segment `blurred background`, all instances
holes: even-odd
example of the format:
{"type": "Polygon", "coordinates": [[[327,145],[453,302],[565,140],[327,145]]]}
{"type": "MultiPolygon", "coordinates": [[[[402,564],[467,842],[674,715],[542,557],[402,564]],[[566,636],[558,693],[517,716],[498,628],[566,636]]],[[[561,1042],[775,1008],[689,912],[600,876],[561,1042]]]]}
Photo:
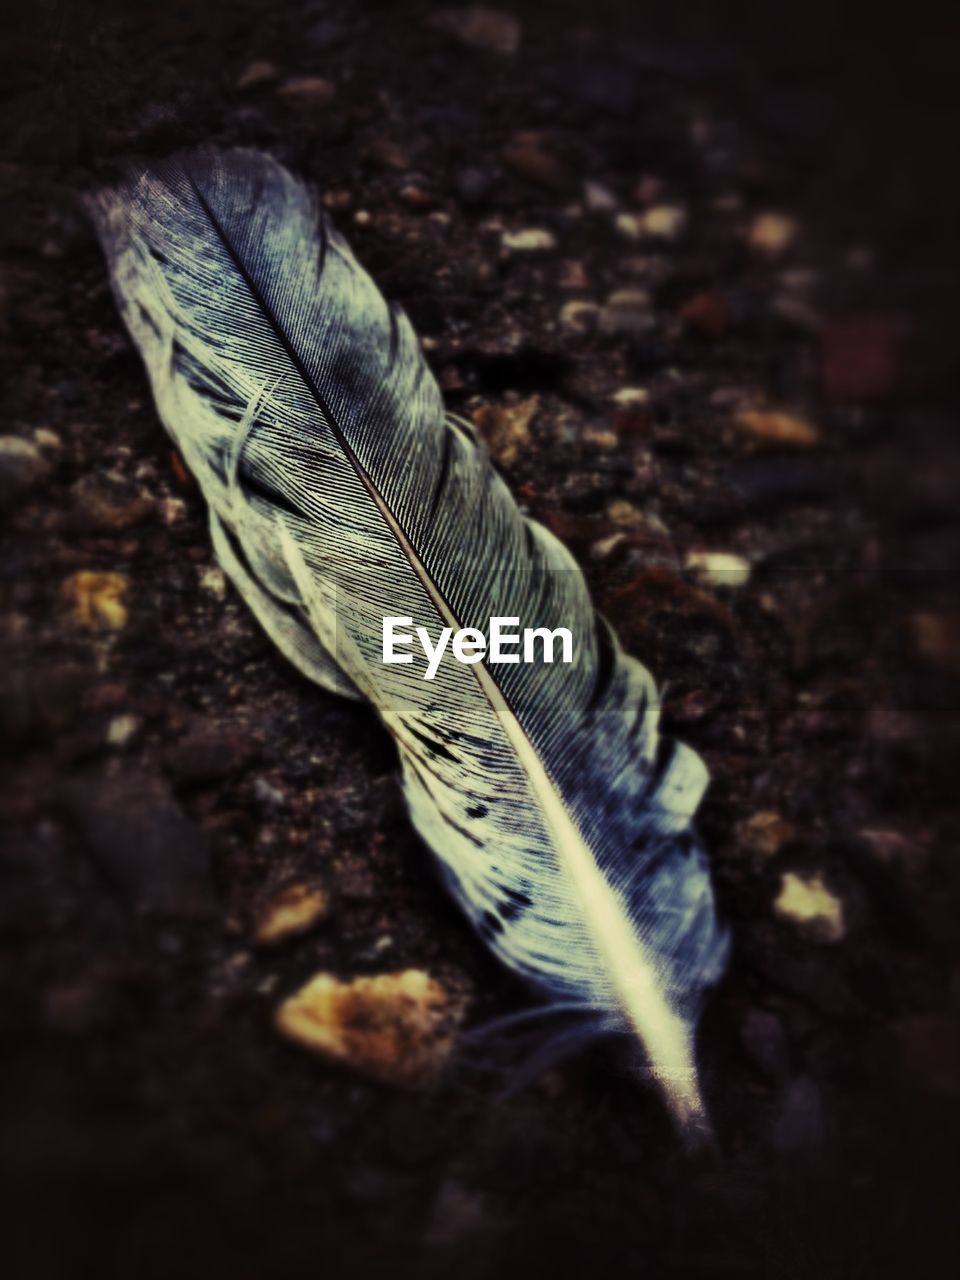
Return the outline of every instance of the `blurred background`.
{"type": "Polygon", "coordinates": [[[602,1269],[634,1275],[797,1277],[939,1275],[955,1267],[960,1014],[955,781],[960,621],[953,580],[958,548],[956,10],[945,4],[507,3],[491,7],[294,0],[184,0],[152,7],[59,1],[6,7],[0,85],[0,327],[5,373],[0,430],[2,845],[0,856],[0,1215],[6,1265],[16,1278],[217,1274],[567,1275],[602,1269]],[[523,507],[572,546],[602,610],[664,688],[664,725],[704,754],[714,778],[701,815],[735,956],[704,1017],[700,1051],[721,1154],[707,1165],[683,1159],[657,1099],[602,1048],[543,1072],[515,1096],[502,1096],[531,1047],[464,1052],[462,1028],[524,1006],[524,993],[495,965],[441,891],[403,810],[391,744],[370,713],[306,685],[269,646],[211,558],[202,499],[159,426],[78,198],[130,161],[205,141],[263,147],[310,180],[380,286],[408,310],[452,410],[473,418],[523,507]]]}

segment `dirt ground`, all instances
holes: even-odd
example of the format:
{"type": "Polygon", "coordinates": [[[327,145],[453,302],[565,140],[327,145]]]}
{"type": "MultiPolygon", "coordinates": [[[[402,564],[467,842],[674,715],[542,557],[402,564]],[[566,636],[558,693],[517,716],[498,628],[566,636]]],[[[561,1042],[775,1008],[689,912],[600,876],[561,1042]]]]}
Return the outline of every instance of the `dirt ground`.
{"type": "Polygon", "coordinates": [[[0,1254],[19,1278],[244,1275],[858,1277],[945,1274],[955,1242],[960,1044],[955,779],[959,618],[951,582],[958,544],[952,253],[957,200],[947,180],[939,27],[923,8],[896,26],[874,11],[866,41],[853,9],[815,4],[765,22],[762,5],[736,5],[722,22],[712,5],[511,4],[514,25],[432,5],[167,1],[161,7],[40,3],[11,13],[4,51],[0,327],[6,370],[0,465],[3,781],[0,869],[0,1254]],[[131,159],[206,141],[264,147],[314,183],[383,291],[408,309],[452,409],[477,420],[518,499],[575,550],[601,609],[665,688],[664,723],[704,755],[713,777],[700,819],[734,946],[731,970],[706,1009],[699,1050],[721,1150],[713,1160],[686,1160],[655,1096],[602,1047],[550,1069],[512,1097],[503,1095],[518,1063],[457,1057],[441,1081],[402,1091],[325,1061],[280,1037],[273,1016],[283,997],[321,970],[349,978],[417,968],[470,997],[470,1024],[524,1007],[524,993],[488,955],[441,890],[403,809],[391,743],[370,712],[310,687],[283,663],[214,566],[201,497],[161,430],[77,198],[131,159]],[[282,892],[307,884],[330,902],[316,926],[278,946],[257,942],[257,922],[282,892]]]}

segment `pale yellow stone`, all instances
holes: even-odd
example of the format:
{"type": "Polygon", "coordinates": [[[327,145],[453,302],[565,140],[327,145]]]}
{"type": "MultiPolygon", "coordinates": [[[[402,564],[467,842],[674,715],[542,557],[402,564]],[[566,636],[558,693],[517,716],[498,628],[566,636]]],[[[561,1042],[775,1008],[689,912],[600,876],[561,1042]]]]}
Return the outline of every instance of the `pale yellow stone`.
{"type": "Polygon", "coordinates": [[[693,550],[688,553],[686,560],[686,567],[692,570],[703,580],[715,586],[731,588],[739,588],[747,584],[751,575],[751,563],[743,557],[733,553],[725,552],[693,550]]]}
{"type": "Polygon", "coordinates": [[[116,632],[122,630],[128,617],[125,600],[129,587],[129,580],[124,574],[113,572],[79,571],[66,578],[61,587],[61,596],[69,621],[78,629],[93,632],[116,632]]]}
{"type": "Polygon", "coordinates": [[[645,235],[653,238],[673,240],[679,237],[685,229],[687,221],[687,214],[683,208],[676,206],[661,205],[649,209],[643,216],[642,225],[645,235]]]}
{"type": "Polygon", "coordinates": [[[582,336],[586,334],[595,326],[599,311],[599,307],[594,303],[578,300],[565,303],[560,312],[559,318],[561,326],[567,330],[582,336]]]}
{"type": "Polygon", "coordinates": [[[581,435],[583,443],[604,451],[609,451],[617,448],[619,442],[617,434],[611,430],[592,428],[586,428],[581,435]]]}
{"type": "Polygon", "coordinates": [[[642,215],[627,212],[623,212],[616,215],[614,222],[617,231],[626,238],[632,240],[641,240],[644,235],[644,221],[642,215]]]}
{"type": "Polygon", "coordinates": [[[597,541],[591,546],[590,551],[592,559],[601,560],[606,558],[627,541],[627,535],[621,531],[597,541]]]}
{"type": "Polygon", "coordinates": [[[779,918],[789,922],[811,940],[824,943],[836,943],[845,936],[845,925],[843,904],[826,886],[821,875],[806,877],[789,872],[782,874],[780,892],[774,904],[774,911],[779,918]]]}
{"type": "Polygon", "coordinates": [[[117,747],[126,746],[139,730],[141,723],[138,717],[127,714],[111,718],[107,731],[107,741],[109,745],[117,747]]]}
{"type": "Polygon", "coordinates": [[[218,566],[212,565],[201,569],[199,573],[199,584],[202,589],[219,601],[225,600],[227,587],[225,574],[218,566]]]}
{"type": "Polygon", "coordinates": [[[648,404],[650,400],[649,391],[643,388],[633,387],[622,387],[611,396],[611,400],[619,407],[628,409],[648,404]]]}
{"type": "Polygon", "coordinates": [[[540,252],[552,250],[557,247],[557,238],[549,229],[530,227],[513,232],[505,231],[501,237],[501,243],[504,248],[513,252],[540,252]]]}
{"type": "Polygon", "coordinates": [[[473,410],[472,419],[487,441],[494,459],[500,466],[511,467],[518,459],[522,450],[531,442],[530,423],[540,407],[539,397],[535,395],[512,404],[500,405],[482,405],[473,410]]]}
{"type": "Polygon", "coordinates": [[[329,973],[320,973],[278,1007],[275,1024],[281,1033],[314,1052],[388,1084],[409,1088],[431,1083],[446,1062],[454,1046],[456,1032],[464,1012],[464,998],[451,993],[423,970],[411,969],[343,982],[329,973]]]}
{"type": "Polygon", "coordinates": [[[255,939],[260,945],[274,945],[305,933],[327,915],[329,910],[329,897],[318,885],[304,884],[292,884],[283,889],[266,904],[256,920],[255,939]]]}

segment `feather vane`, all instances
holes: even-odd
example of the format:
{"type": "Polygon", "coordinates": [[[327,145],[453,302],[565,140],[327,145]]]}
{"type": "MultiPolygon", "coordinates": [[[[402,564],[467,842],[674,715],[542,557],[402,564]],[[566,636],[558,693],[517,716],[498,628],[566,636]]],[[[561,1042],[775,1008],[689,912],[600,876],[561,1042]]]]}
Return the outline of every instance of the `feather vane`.
{"type": "Polygon", "coordinates": [[[576,562],[547,529],[523,517],[471,426],[449,417],[408,320],[386,302],[304,185],[264,155],[235,151],[198,153],[148,169],[94,199],[93,208],[122,316],[147,368],[160,417],[202,486],[218,560],[269,635],[306,676],[343,696],[368,698],[397,742],[411,820],[438,860],[446,884],[489,946],[546,999],[584,1003],[639,1039],[671,1109],[684,1127],[698,1129],[706,1123],[696,1075],[693,1035],[702,993],[723,972],[728,942],[717,921],[705,854],[690,822],[708,780],[699,756],[658,732],[659,702],[649,672],[624,653],[592,605],[576,562]],[[387,615],[409,617],[433,636],[443,627],[485,629],[495,615],[574,633],[574,663],[462,664],[446,651],[433,680],[423,681],[413,667],[382,662],[382,622],[387,615]]]}

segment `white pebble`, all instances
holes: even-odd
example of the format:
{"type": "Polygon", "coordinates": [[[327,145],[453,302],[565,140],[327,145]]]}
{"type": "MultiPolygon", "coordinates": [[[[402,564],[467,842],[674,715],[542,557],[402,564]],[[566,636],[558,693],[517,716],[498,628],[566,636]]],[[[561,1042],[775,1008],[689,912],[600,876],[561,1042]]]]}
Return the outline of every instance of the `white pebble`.
{"type": "Polygon", "coordinates": [[[502,245],[505,249],[516,252],[531,252],[548,251],[557,248],[557,240],[553,233],[543,228],[527,228],[514,232],[504,232],[501,238],[502,245]]]}
{"type": "Polygon", "coordinates": [[[114,717],[110,722],[107,731],[107,742],[109,746],[123,747],[132,739],[138,730],[141,722],[138,717],[127,714],[114,717]]]}
{"type": "Polygon", "coordinates": [[[588,180],[583,183],[584,200],[589,211],[596,213],[613,212],[618,206],[618,200],[615,194],[602,184],[597,182],[588,180]]]}
{"type": "Polygon", "coordinates": [[[781,877],[780,892],[774,904],[774,911],[778,917],[791,923],[812,940],[825,943],[834,943],[841,940],[845,933],[843,903],[828,890],[821,875],[805,877],[789,872],[781,877]]]}
{"type": "Polygon", "coordinates": [[[686,567],[696,572],[699,577],[715,586],[733,588],[738,588],[747,584],[751,575],[751,566],[749,561],[735,553],[695,550],[689,552],[686,558],[686,567]]]}
{"type": "Polygon", "coordinates": [[[642,219],[644,233],[648,236],[668,240],[675,240],[683,233],[687,224],[687,215],[686,210],[678,206],[660,205],[647,210],[642,219]]]}

